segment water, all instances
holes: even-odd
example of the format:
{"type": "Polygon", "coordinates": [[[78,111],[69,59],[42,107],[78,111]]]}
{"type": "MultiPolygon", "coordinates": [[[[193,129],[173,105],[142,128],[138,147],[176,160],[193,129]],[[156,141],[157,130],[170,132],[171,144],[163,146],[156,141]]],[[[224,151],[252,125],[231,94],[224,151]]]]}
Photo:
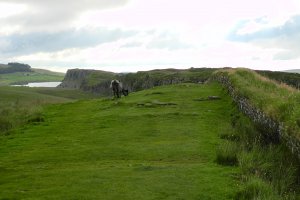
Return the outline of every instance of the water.
{"type": "Polygon", "coordinates": [[[29,83],[26,85],[12,85],[15,86],[20,86],[35,87],[56,87],[62,82],[35,82],[33,83],[29,83]]]}

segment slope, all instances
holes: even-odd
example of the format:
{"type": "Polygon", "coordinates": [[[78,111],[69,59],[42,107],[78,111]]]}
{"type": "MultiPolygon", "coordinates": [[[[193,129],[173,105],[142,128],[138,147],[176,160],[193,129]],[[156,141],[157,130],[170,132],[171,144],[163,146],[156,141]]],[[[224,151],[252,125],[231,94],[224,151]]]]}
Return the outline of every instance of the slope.
{"type": "Polygon", "coordinates": [[[127,97],[117,101],[109,99],[83,100],[70,103],[48,106],[43,113],[45,122],[32,124],[18,130],[10,135],[0,138],[0,199],[138,199],[232,199],[237,190],[236,186],[237,182],[233,177],[238,168],[220,166],[215,163],[215,150],[220,140],[218,135],[225,128],[230,126],[230,113],[231,101],[218,84],[181,84],[155,88],[131,94],[127,97]],[[210,101],[194,101],[212,95],[218,95],[222,99],[210,101]]]}
{"type": "Polygon", "coordinates": [[[30,72],[16,72],[10,73],[0,74],[0,86],[12,85],[19,84],[26,84],[30,82],[49,82],[62,81],[64,77],[64,73],[53,72],[51,71],[38,69],[33,68],[32,67],[30,72]]]}
{"type": "Polygon", "coordinates": [[[30,121],[37,120],[42,120],[42,106],[48,104],[62,103],[74,101],[80,99],[96,98],[96,96],[89,93],[86,93],[78,90],[55,88],[40,88],[18,87],[4,86],[0,88],[0,136],[8,133],[6,132],[12,129],[24,125],[30,121]]]}

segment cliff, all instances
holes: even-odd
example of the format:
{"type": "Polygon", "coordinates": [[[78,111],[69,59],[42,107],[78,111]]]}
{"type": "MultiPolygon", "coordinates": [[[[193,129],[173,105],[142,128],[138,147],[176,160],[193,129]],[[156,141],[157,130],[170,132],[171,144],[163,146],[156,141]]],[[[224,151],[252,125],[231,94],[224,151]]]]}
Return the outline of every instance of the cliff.
{"type": "Polygon", "coordinates": [[[216,69],[204,68],[192,68],[184,70],[172,69],[157,70],[145,71],[141,71],[136,73],[118,74],[110,72],[95,70],[72,69],[68,71],[62,83],[59,87],[68,88],[75,88],[100,94],[101,95],[109,95],[112,93],[109,87],[111,79],[116,79],[120,80],[123,84],[130,92],[137,91],[157,86],[164,85],[174,84],[186,82],[198,83],[202,83],[209,79],[209,78],[216,69]]]}
{"type": "Polygon", "coordinates": [[[93,70],[75,69],[72,69],[68,70],[62,82],[59,86],[59,87],[64,88],[70,88],[83,89],[87,87],[91,87],[111,79],[115,76],[115,74],[111,72],[107,72],[98,70],[93,70]]]}

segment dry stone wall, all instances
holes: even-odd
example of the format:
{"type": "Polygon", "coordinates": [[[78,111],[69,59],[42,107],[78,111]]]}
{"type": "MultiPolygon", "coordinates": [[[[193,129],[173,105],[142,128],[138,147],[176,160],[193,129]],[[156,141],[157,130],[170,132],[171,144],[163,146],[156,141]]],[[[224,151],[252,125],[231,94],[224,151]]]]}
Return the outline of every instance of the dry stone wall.
{"type": "Polygon", "coordinates": [[[268,143],[275,143],[284,142],[291,152],[297,155],[300,160],[300,142],[295,136],[288,134],[285,125],[273,119],[267,115],[262,111],[256,107],[251,104],[249,100],[245,97],[241,96],[236,90],[234,86],[231,82],[228,76],[221,73],[214,76],[214,79],[221,83],[228,91],[230,95],[238,106],[240,110],[245,114],[256,124],[262,135],[264,139],[268,143]]]}

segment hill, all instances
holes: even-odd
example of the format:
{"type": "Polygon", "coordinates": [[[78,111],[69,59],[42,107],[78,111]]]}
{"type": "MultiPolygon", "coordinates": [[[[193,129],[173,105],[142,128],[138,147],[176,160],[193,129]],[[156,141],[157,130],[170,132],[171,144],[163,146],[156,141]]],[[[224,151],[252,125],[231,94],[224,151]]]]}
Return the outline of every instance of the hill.
{"type": "Polygon", "coordinates": [[[185,82],[186,83],[203,83],[209,79],[213,72],[218,69],[204,68],[191,68],[186,70],[172,69],[155,70],[147,71],[142,71],[135,73],[119,73],[121,74],[109,72],[97,70],[92,70],[74,69],[68,70],[66,75],[60,87],[67,88],[77,88],[86,91],[88,91],[104,95],[110,95],[111,92],[109,87],[111,79],[117,79],[122,81],[125,87],[131,91],[138,91],[162,85],[176,84],[185,82]]]}
{"type": "MultiPolygon", "coordinates": [[[[116,73],[98,70],[72,69],[68,70],[62,82],[62,84],[58,87],[67,88],[75,88],[107,96],[111,94],[109,87],[111,79],[116,79],[120,80],[129,91],[139,91],[144,89],[148,89],[156,86],[173,84],[184,83],[203,83],[207,81],[214,74],[212,73],[220,69],[212,68],[191,68],[183,70],[177,69],[166,69],[146,71],[140,71],[136,73],[116,73]]],[[[266,77],[277,81],[280,83],[284,83],[299,89],[300,87],[300,74],[294,73],[280,72],[268,71],[256,70],[256,72],[266,77]]]]}
{"type": "Polygon", "coordinates": [[[26,64],[16,63],[8,63],[7,65],[1,64],[0,65],[0,74],[12,73],[17,72],[31,72],[31,68],[30,66],[26,64]]]}
{"type": "Polygon", "coordinates": [[[48,70],[38,69],[32,68],[28,65],[26,64],[14,63],[10,63],[7,65],[1,64],[0,67],[0,86],[11,85],[21,85],[26,84],[30,82],[51,82],[62,81],[63,77],[64,77],[64,73],[53,72],[48,70]]]}
{"type": "Polygon", "coordinates": [[[286,70],[283,72],[296,73],[300,73],[300,69],[294,69],[290,70],[286,70]]]}

